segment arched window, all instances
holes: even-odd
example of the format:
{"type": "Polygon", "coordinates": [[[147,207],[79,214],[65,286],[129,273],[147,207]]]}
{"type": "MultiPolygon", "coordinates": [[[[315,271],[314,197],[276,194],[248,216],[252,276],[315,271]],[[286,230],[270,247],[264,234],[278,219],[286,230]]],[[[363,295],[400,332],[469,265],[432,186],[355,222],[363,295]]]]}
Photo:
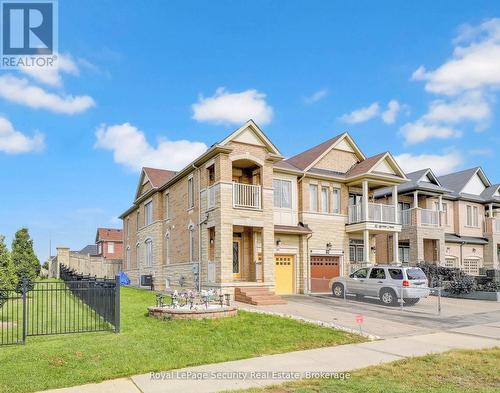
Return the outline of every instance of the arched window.
{"type": "Polygon", "coordinates": [[[165,240],[165,258],[166,264],[169,264],[170,262],[170,234],[167,234],[165,240]]]}
{"type": "Polygon", "coordinates": [[[140,264],[140,245],[138,242],[136,245],[136,268],[139,268],[140,264]]]}
{"type": "Polygon", "coordinates": [[[131,259],[131,249],[129,245],[126,250],[125,266],[125,270],[130,270],[131,266],[130,267],[131,259]]]}
{"type": "Polygon", "coordinates": [[[189,255],[190,261],[194,261],[195,247],[195,243],[194,238],[195,240],[194,231],[194,225],[190,225],[188,228],[189,236],[189,255]]]}
{"type": "Polygon", "coordinates": [[[151,239],[147,239],[145,242],[146,247],[145,248],[145,266],[148,267],[152,267],[153,265],[153,243],[151,239]]]}

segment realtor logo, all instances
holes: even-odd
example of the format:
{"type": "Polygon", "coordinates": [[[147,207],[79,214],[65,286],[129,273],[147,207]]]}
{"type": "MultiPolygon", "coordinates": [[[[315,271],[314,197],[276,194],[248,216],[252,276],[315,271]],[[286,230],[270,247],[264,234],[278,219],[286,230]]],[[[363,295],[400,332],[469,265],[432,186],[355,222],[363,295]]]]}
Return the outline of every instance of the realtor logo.
{"type": "Polygon", "coordinates": [[[57,2],[53,0],[1,0],[1,44],[1,67],[6,68],[21,66],[30,67],[53,66],[57,49],[57,2]]]}

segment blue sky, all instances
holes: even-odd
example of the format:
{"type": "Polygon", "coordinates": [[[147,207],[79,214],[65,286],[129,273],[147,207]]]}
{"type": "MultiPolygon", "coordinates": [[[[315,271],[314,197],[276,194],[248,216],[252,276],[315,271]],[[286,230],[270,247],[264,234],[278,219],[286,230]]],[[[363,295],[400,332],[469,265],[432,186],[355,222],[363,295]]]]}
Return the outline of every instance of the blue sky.
{"type": "Polygon", "coordinates": [[[131,205],[138,178],[138,169],[142,164],[177,170],[195,155],[242,124],[247,118],[252,116],[287,157],[348,129],[367,156],[389,149],[407,170],[430,166],[443,173],[481,164],[493,182],[500,182],[499,149],[498,88],[500,84],[500,20],[499,1],[459,2],[455,1],[313,2],[226,1],[210,2],[170,1],[89,1],[63,0],[59,2],[59,70],[0,71],[0,178],[3,189],[0,199],[0,232],[9,239],[18,227],[29,226],[40,259],[47,257],[49,245],[66,245],[76,249],[93,242],[96,226],[121,226],[116,217],[131,205]]]}

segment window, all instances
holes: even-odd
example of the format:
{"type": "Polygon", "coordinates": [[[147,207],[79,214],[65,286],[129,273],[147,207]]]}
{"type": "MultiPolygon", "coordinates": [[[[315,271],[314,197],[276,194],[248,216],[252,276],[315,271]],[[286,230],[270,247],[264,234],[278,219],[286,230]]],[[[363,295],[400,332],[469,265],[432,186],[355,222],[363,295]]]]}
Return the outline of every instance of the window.
{"type": "Polygon", "coordinates": [[[147,239],[145,242],[146,246],[145,265],[147,267],[152,267],[153,265],[153,243],[151,239],[147,239]]]}
{"type": "Polygon", "coordinates": [[[195,249],[194,238],[195,238],[194,233],[194,226],[191,226],[189,229],[189,253],[190,261],[194,261],[194,253],[195,249]]]}
{"type": "Polygon", "coordinates": [[[358,270],[351,274],[353,278],[363,279],[367,278],[368,274],[368,268],[363,268],[358,270]]]}
{"type": "Polygon", "coordinates": [[[114,242],[108,242],[107,247],[107,252],[111,254],[115,252],[114,249],[114,242]]]}
{"type": "Polygon", "coordinates": [[[410,203],[404,202],[398,202],[398,207],[399,211],[408,210],[412,207],[411,206],[410,203]]]}
{"type": "Polygon", "coordinates": [[[399,245],[398,249],[399,251],[399,262],[402,263],[409,263],[410,261],[410,246],[408,245],[399,245]]]}
{"type": "Polygon", "coordinates": [[[364,258],[364,251],[363,240],[352,239],[354,240],[350,240],[349,251],[350,262],[363,262],[364,258]]]}
{"type": "Polygon", "coordinates": [[[126,221],[125,229],[126,231],[126,238],[129,239],[130,237],[130,218],[128,217],[126,221]]]}
{"type": "Polygon", "coordinates": [[[191,178],[188,178],[188,207],[189,209],[194,207],[194,188],[193,177],[189,177],[191,178]]]}
{"type": "Polygon", "coordinates": [[[140,262],[140,245],[141,244],[137,243],[136,248],[136,268],[139,268],[140,262]]]}
{"type": "Polygon", "coordinates": [[[310,202],[310,211],[318,211],[318,186],[313,184],[310,184],[309,186],[310,202]]]}
{"type": "Polygon", "coordinates": [[[149,225],[152,224],[153,220],[153,208],[152,201],[149,202],[144,205],[145,215],[145,225],[149,225]]]}
{"type": "Polygon", "coordinates": [[[411,268],[407,270],[406,271],[406,275],[407,273],[408,280],[426,280],[427,278],[424,272],[419,268],[411,268]]]}
{"type": "Polygon", "coordinates": [[[140,212],[141,211],[137,210],[136,217],[136,229],[138,230],[140,227],[140,212]]]}
{"type": "Polygon", "coordinates": [[[273,180],[274,198],[274,207],[281,208],[286,208],[290,209],[292,207],[291,198],[292,182],[288,180],[275,179],[273,180]]]}
{"type": "Polygon", "coordinates": [[[100,241],[98,244],[98,254],[102,254],[102,244],[100,241]]]}
{"type": "Polygon", "coordinates": [[[356,194],[349,194],[349,206],[357,205],[361,205],[362,201],[362,195],[356,194]]]}
{"type": "Polygon", "coordinates": [[[165,259],[164,264],[169,264],[170,262],[170,235],[168,232],[165,236],[165,259]]]}
{"type": "Polygon", "coordinates": [[[341,210],[340,203],[340,189],[338,189],[334,188],[332,193],[333,205],[333,213],[338,214],[340,214],[340,208],[341,210]]]}
{"type": "Polygon", "coordinates": [[[391,278],[391,279],[398,280],[403,280],[403,273],[401,269],[397,269],[389,268],[388,271],[391,278]]]}
{"type": "Polygon", "coordinates": [[[466,207],[467,211],[466,222],[467,222],[467,226],[473,227],[477,227],[479,226],[478,219],[479,221],[478,207],[476,206],[467,205],[466,207]]]}
{"type": "Polygon", "coordinates": [[[126,270],[128,270],[130,269],[131,255],[131,250],[129,245],[126,250],[125,267],[126,270]]]}
{"type": "Polygon", "coordinates": [[[371,272],[370,273],[370,279],[384,279],[386,278],[385,271],[383,268],[372,268],[371,272]]]}
{"type": "Polygon", "coordinates": [[[443,211],[444,221],[444,225],[448,225],[448,204],[446,203],[442,203],[443,211]]]}
{"type": "Polygon", "coordinates": [[[167,193],[164,195],[165,211],[165,219],[170,219],[171,210],[170,205],[170,195],[171,194],[167,193]]]}
{"type": "Polygon", "coordinates": [[[329,188],[327,187],[322,187],[321,190],[321,212],[326,213],[330,212],[329,211],[329,188]]]}

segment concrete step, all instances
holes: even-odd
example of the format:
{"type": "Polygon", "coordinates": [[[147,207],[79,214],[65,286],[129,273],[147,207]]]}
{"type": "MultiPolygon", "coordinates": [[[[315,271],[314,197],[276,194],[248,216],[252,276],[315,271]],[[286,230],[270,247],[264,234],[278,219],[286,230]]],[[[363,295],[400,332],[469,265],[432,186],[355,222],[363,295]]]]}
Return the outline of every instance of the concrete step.
{"type": "Polygon", "coordinates": [[[235,300],[237,301],[254,305],[261,305],[284,304],[288,303],[278,295],[271,291],[266,288],[235,288],[235,300]]]}

